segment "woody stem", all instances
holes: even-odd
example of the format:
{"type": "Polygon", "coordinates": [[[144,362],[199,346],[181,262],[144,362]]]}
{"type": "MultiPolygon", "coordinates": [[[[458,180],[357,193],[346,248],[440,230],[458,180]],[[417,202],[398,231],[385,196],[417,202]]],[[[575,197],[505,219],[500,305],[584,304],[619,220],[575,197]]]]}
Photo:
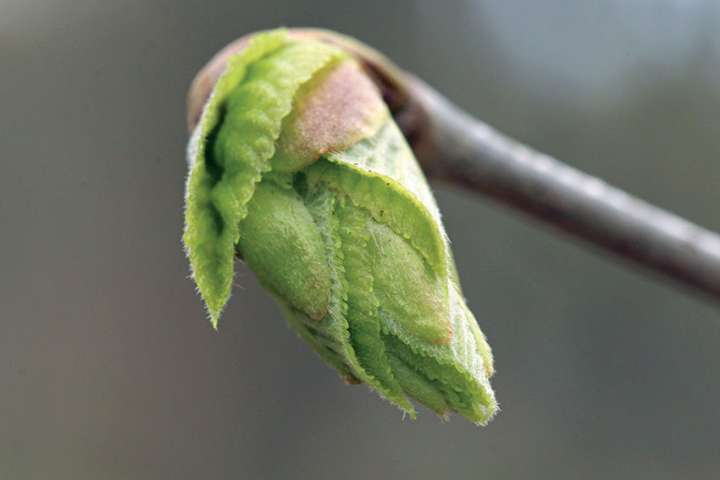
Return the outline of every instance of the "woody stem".
{"type": "Polygon", "coordinates": [[[583,240],[589,244],[661,275],[666,278],[720,301],[720,235],[710,231],[615,188],[601,180],[577,170],[547,155],[537,152],[502,134],[459,109],[423,82],[412,78],[409,82],[409,94],[425,113],[427,125],[421,138],[414,147],[428,176],[492,198],[500,203],[583,240]]]}

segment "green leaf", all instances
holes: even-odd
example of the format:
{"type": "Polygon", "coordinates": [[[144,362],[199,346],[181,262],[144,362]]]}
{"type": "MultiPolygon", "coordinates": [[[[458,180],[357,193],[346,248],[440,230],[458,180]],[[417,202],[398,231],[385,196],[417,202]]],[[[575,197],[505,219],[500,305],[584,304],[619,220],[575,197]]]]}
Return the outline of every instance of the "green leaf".
{"type": "Polygon", "coordinates": [[[230,294],[235,253],[245,260],[263,285],[278,299],[292,328],[329,364],[347,380],[364,383],[414,418],[411,398],[444,416],[452,410],[479,424],[487,423],[498,408],[488,379],[493,372],[491,351],[462,295],[449,243],[430,189],[408,145],[372,85],[363,75],[358,65],[334,47],[311,41],[290,39],[283,30],[260,35],[230,63],[207,104],[189,150],[193,165],[188,182],[185,242],[194,277],[215,325],[230,294]]]}
{"type": "Polygon", "coordinates": [[[371,220],[368,213],[344,202],[337,212],[340,226],[339,231],[344,264],[345,275],[348,283],[348,310],[347,315],[351,343],[357,354],[360,363],[368,374],[373,379],[371,383],[381,395],[407,412],[414,418],[415,414],[413,407],[408,401],[391,367],[382,336],[382,324],[379,316],[380,302],[377,295],[373,267],[373,257],[370,249],[371,235],[368,225],[371,220]]]}
{"type": "Polygon", "coordinates": [[[283,188],[271,182],[267,181],[258,185],[249,206],[248,216],[241,224],[242,233],[238,245],[244,259],[256,274],[263,285],[294,308],[317,320],[321,319],[327,314],[331,288],[330,272],[320,231],[299,195],[291,188],[283,188]]]}
{"type": "Polygon", "coordinates": [[[283,30],[257,36],[244,51],[230,61],[226,71],[220,79],[203,113],[190,149],[193,166],[188,182],[186,205],[186,225],[184,241],[196,283],[206,303],[214,327],[230,295],[233,276],[233,264],[234,248],[240,237],[239,225],[247,213],[247,205],[264,173],[270,170],[270,160],[275,150],[275,142],[280,134],[283,119],[290,113],[294,97],[300,86],[330,62],[343,57],[343,53],[336,48],[316,42],[290,42],[283,30]]]}

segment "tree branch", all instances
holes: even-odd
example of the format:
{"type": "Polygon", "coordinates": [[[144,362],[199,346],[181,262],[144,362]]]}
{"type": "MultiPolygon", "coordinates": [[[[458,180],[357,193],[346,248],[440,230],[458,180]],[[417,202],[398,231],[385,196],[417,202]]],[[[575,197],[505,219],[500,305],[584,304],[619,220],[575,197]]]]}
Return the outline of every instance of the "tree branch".
{"type": "Polygon", "coordinates": [[[628,194],[507,137],[462,111],[420,80],[408,78],[405,86],[408,95],[425,115],[420,128],[415,120],[412,129],[411,142],[428,176],[460,186],[474,193],[482,193],[511,208],[522,211],[539,221],[571,234],[597,247],[705,294],[720,302],[720,236],[628,194]]]}

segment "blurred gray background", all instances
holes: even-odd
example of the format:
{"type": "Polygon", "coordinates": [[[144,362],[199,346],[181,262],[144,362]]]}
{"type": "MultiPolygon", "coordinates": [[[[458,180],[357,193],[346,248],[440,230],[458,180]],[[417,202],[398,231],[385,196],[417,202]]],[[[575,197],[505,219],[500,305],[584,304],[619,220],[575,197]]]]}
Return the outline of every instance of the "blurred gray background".
{"type": "Polygon", "coordinates": [[[567,162],[717,231],[720,225],[720,3],[712,0],[506,1],[294,1],[0,0],[0,479],[322,479],[411,478],[576,479],[706,479],[720,476],[720,316],[717,308],[578,245],[489,201],[434,185],[454,247],[466,295],[495,351],[498,373],[493,382],[504,411],[487,428],[477,428],[457,417],[445,424],[424,409],[414,423],[361,386],[347,387],[287,328],[280,311],[246,268],[239,267],[234,294],[218,334],[210,328],[190,280],[180,241],[185,173],[185,91],[194,73],[223,44],[246,32],[280,25],[334,28],[370,43],[490,124],[567,162]]]}

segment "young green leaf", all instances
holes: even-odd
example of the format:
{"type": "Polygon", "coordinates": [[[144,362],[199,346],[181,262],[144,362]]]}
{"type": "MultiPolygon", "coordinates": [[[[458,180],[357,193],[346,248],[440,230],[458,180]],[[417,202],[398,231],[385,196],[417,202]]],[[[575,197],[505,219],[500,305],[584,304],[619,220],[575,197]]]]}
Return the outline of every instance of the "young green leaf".
{"type": "Polygon", "coordinates": [[[194,160],[187,191],[186,228],[184,238],[196,282],[207,305],[214,326],[230,295],[233,273],[234,247],[240,239],[239,224],[247,214],[247,205],[264,173],[270,171],[270,164],[281,129],[283,119],[290,113],[295,94],[300,86],[311,78],[313,74],[331,62],[345,56],[336,48],[316,42],[290,42],[284,30],[257,36],[244,52],[231,61],[225,73],[220,79],[200,121],[197,140],[191,143],[190,154],[194,160]]]}
{"type": "Polygon", "coordinates": [[[479,424],[487,423],[498,408],[488,380],[493,372],[491,351],[462,295],[449,245],[434,198],[413,155],[375,88],[356,61],[335,47],[305,38],[292,37],[282,30],[258,35],[227,65],[203,111],[189,148],[192,166],[187,186],[185,243],[195,279],[215,326],[230,293],[234,254],[244,259],[282,306],[290,324],[324,360],[337,369],[346,380],[364,383],[414,418],[413,399],[444,416],[452,410],[479,424]]]}

